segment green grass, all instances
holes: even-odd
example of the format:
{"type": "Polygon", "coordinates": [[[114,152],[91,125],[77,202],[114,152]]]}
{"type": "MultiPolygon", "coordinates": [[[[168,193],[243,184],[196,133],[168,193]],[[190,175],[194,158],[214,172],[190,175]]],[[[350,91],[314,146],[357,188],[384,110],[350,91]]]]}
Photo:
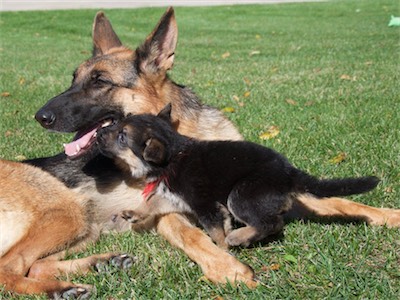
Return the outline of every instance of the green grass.
{"type": "MultiPolygon", "coordinates": [[[[176,81],[191,86],[205,102],[220,108],[233,107],[235,112],[226,114],[236,124],[247,139],[270,146],[283,153],[296,165],[316,175],[324,177],[376,174],[383,180],[375,191],[351,199],[375,206],[400,207],[400,131],[399,46],[400,28],[387,27],[391,15],[400,16],[399,2],[369,0],[279,5],[176,8],[176,14],[180,32],[175,66],[170,76],[176,81]],[[274,124],[281,131],[274,139],[263,141],[258,136],[274,124]],[[343,151],[347,158],[338,165],[329,161],[343,151]]],[[[81,255],[111,251],[124,251],[138,256],[138,262],[131,271],[75,277],[73,281],[96,285],[99,299],[210,299],[219,297],[231,299],[397,299],[400,294],[400,229],[369,227],[364,224],[327,224],[299,221],[287,225],[283,240],[249,249],[233,249],[234,254],[252,266],[263,284],[256,289],[216,286],[200,280],[202,273],[186,256],[153,233],[105,236],[81,255]],[[272,264],[279,264],[279,270],[267,271],[272,264]]],[[[91,54],[91,26],[95,10],[74,11],[10,12],[0,14],[0,94],[0,158],[15,159],[47,156],[62,151],[62,143],[70,139],[68,135],[49,134],[32,119],[35,111],[49,99],[69,86],[73,69],[91,54]]],[[[125,45],[136,47],[152,29],[162,14],[163,9],[107,10],[106,13],[125,45]]]]}

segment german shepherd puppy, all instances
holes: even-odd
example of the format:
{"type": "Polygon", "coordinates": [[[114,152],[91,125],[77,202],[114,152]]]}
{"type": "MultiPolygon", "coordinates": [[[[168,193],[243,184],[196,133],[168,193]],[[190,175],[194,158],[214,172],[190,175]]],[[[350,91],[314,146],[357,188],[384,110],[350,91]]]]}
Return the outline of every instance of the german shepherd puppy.
{"type": "Polygon", "coordinates": [[[36,294],[45,293],[50,297],[60,299],[75,298],[84,299],[89,297],[94,287],[88,285],[74,284],[70,282],[56,280],[56,276],[71,272],[87,273],[90,267],[109,262],[123,267],[129,267],[132,263],[132,259],[126,255],[116,255],[111,253],[96,255],[71,261],[58,261],[65,256],[65,251],[74,252],[83,249],[87,243],[96,239],[99,233],[93,226],[93,201],[83,196],[79,196],[49,174],[35,167],[20,163],[0,160],[0,284],[4,286],[5,290],[21,294],[36,294]]]}
{"type": "MultiPolygon", "coordinates": [[[[43,169],[56,177],[72,190],[85,195],[93,201],[94,223],[104,231],[113,230],[121,231],[130,229],[130,224],[117,216],[121,211],[133,209],[141,202],[144,180],[133,179],[127,165],[120,161],[111,159],[100,154],[95,142],[97,130],[123,118],[129,114],[158,113],[168,102],[173,104],[172,117],[179,133],[198,139],[215,140],[242,140],[241,135],[231,122],[227,120],[219,110],[200,103],[196,95],[188,88],[173,82],[166,74],[174,63],[178,32],[173,9],[169,7],[154,29],[137,49],[133,50],[123,46],[108,20],[101,11],[96,15],[93,26],[93,55],[76,68],[71,86],[59,95],[53,98],[37,112],[36,118],[42,126],[53,131],[66,132],[77,132],[73,142],[66,145],[64,153],[51,157],[35,159],[27,162],[43,169]]],[[[147,221],[136,228],[141,229],[154,228],[173,245],[183,250],[193,260],[199,264],[208,279],[214,282],[219,283],[242,281],[251,286],[255,284],[252,270],[225,251],[215,245],[203,231],[191,224],[183,214],[167,214],[147,221]]],[[[334,216],[364,220],[370,224],[396,226],[400,226],[400,210],[395,210],[376,208],[339,198],[325,198],[319,199],[308,193],[300,193],[296,197],[291,208],[284,216],[290,218],[307,217],[311,216],[330,217],[334,216]]]]}
{"type": "MultiPolygon", "coordinates": [[[[273,150],[254,143],[242,141],[201,141],[181,135],[174,130],[170,115],[172,105],[168,105],[156,116],[148,114],[131,116],[116,126],[108,127],[101,131],[97,137],[101,153],[108,156],[121,159],[129,166],[133,177],[146,177],[147,186],[144,190],[144,198],[139,209],[150,214],[162,214],[174,212],[184,212],[193,213],[215,242],[224,249],[230,246],[248,246],[282,230],[284,225],[283,216],[291,207],[291,198],[300,193],[309,193],[318,198],[334,196],[342,196],[366,192],[376,187],[379,181],[376,177],[370,177],[320,180],[296,168],[288,162],[286,158],[273,150]],[[247,225],[229,232],[225,231],[226,211],[226,207],[235,220],[247,225]],[[157,196],[155,203],[151,203],[153,194],[157,196]]],[[[139,213],[142,217],[146,214],[139,213]]]]}

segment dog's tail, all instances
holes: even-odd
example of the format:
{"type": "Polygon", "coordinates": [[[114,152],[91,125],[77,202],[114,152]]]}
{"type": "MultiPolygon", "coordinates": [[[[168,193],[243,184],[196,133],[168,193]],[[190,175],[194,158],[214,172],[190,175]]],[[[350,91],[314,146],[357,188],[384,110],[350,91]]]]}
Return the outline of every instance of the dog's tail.
{"type": "Polygon", "coordinates": [[[312,176],[300,171],[297,177],[296,183],[297,189],[303,192],[310,193],[318,197],[346,196],[356,194],[364,193],[369,191],[375,188],[378,184],[380,180],[376,176],[371,176],[355,178],[331,179],[318,179],[312,176]]]}

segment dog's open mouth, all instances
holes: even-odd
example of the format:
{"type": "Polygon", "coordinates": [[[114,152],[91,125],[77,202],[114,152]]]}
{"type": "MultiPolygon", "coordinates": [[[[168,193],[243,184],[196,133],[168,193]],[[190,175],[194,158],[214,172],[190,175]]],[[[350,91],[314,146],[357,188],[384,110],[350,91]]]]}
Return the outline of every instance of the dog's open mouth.
{"type": "Polygon", "coordinates": [[[102,128],[110,126],[114,124],[114,119],[106,119],[101,122],[87,129],[78,131],[74,138],[72,142],[64,144],[64,151],[67,156],[71,158],[76,158],[82,155],[87,152],[96,141],[97,131],[102,128]]]}

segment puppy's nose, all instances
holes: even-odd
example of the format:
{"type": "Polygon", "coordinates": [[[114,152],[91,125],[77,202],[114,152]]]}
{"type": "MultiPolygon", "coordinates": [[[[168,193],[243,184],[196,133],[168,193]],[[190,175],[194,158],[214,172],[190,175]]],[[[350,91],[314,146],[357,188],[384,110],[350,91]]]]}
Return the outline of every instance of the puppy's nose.
{"type": "Polygon", "coordinates": [[[35,118],[43,127],[47,128],[51,128],[53,125],[56,119],[56,118],[55,114],[51,111],[45,110],[40,110],[36,113],[35,118]]]}

